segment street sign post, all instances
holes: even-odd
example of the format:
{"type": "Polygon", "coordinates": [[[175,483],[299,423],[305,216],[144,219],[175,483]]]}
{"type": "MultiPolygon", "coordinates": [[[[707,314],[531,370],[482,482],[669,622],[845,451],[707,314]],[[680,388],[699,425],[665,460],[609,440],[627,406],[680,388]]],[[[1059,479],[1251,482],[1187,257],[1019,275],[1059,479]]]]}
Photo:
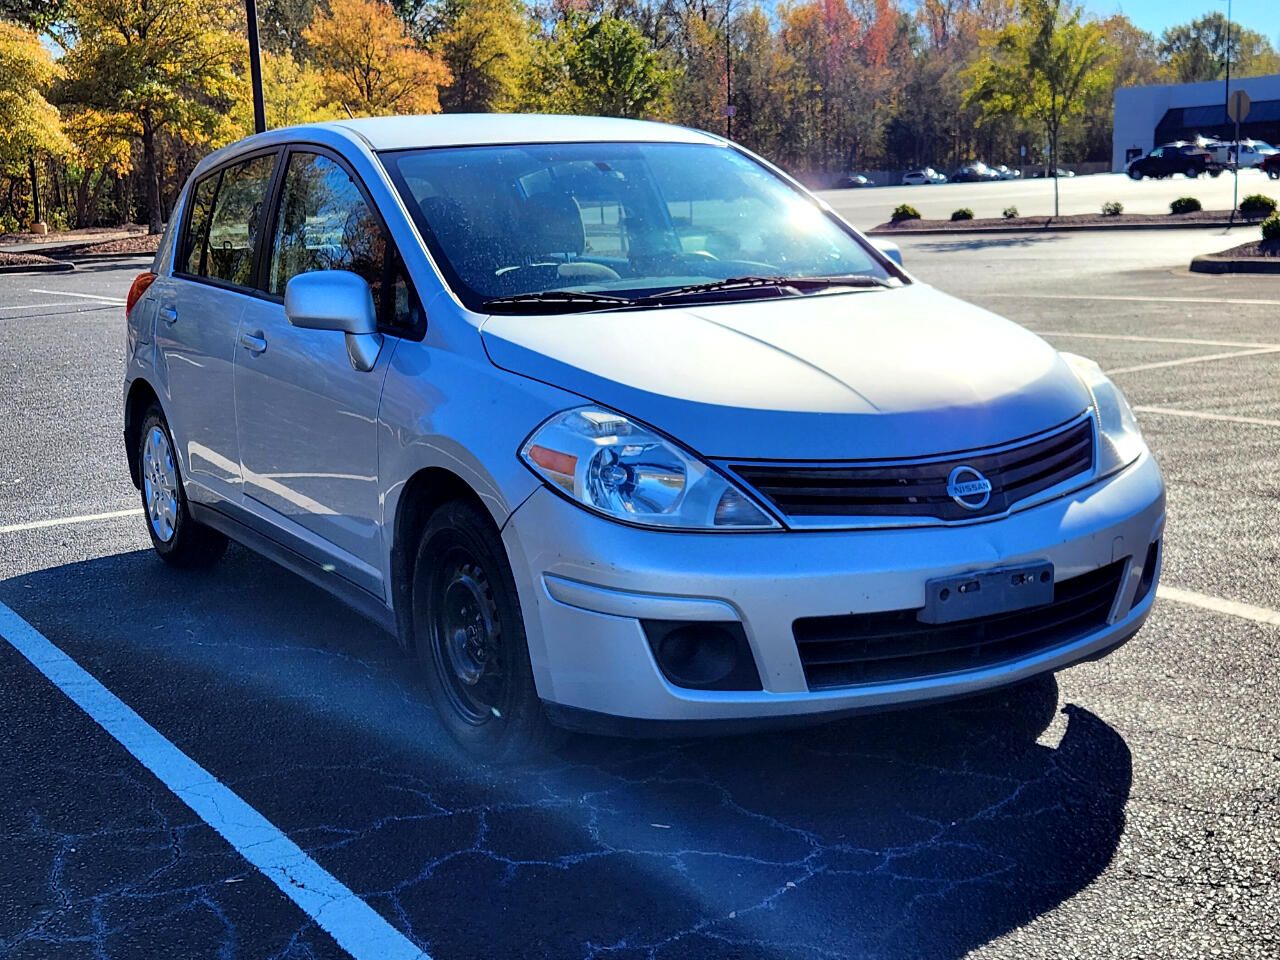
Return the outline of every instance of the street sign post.
{"type": "Polygon", "coordinates": [[[1238,180],[1240,161],[1240,124],[1248,116],[1251,106],[1251,99],[1245,90],[1237,90],[1228,94],[1227,105],[1228,118],[1235,123],[1234,155],[1233,176],[1233,207],[1230,219],[1234,220],[1235,213],[1238,208],[1238,180]]]}

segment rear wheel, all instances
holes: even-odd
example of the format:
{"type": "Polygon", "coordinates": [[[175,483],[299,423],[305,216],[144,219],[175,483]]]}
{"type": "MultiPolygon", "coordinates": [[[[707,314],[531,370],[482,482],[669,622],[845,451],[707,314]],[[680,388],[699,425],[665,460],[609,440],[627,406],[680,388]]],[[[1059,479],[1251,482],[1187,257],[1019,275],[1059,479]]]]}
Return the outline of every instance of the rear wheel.
{"type": "Polygon", "coordinates": [[[434,707],[448,731],[468,752],[487,760],[503,762],[524,758],[546,747],[558,734],[546,719],[535,688],[518,596],[501,540],[489,517],[466,500],[444,504],[433,515],[420,539],[414,568],[413,629],[417,653],[434,707]]]}
{"type": "Polygon", "coordinates": [[[138,459],[142,503],[152,544],[158,555],[172,566],[186,568],[207,566],[217,561],[226,550],[228,541],[224,535],[197,522],[191,518],[170,431],[159,405],[153,405],[144,416],[139,436],[138,459]]]}
{"type": "Polygon", "coordinates": [[[1267,173],[1268,177],[1273,180],[1280,180],[1280,166],[1273,166],[1267,169],[1267,173]]]}
{"type": "Polygon", "coordinates": [[[1198,168],[1191,166],[1184,171],[1186,177],[1190,179],[1197,179],[1201,172],[1198,168]]]}

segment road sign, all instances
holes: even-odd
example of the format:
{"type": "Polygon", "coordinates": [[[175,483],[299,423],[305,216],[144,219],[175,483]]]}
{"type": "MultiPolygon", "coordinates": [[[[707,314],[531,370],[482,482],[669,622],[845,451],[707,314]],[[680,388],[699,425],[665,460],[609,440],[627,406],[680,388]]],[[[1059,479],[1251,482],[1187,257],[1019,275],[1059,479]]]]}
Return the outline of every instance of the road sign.
{"type": "Polygon", "coordinates": [[[1227,105],[1228,116],[1234,122],[1239,124],[1247,117],[1251,107],[1251,99],[1245,90],[1236,90],[1229,95],[1227,105]]]}

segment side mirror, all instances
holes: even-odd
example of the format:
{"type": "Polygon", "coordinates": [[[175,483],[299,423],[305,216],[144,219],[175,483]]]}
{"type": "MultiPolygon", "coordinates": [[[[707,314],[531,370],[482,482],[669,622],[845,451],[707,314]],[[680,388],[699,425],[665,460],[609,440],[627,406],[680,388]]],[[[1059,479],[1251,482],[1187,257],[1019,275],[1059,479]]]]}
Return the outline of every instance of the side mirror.
{"type": "Polygon", "coordinates": [[[873,244],[879,251],[899,266],[904,265],[900,248],[895,242],[881,239],[873,239],[873,244]]]}
{"type": "Polygon", "coordinates": [[[294,276],[286,285],[284,308],[286,316],[292,325],[300,328],[341,332],[345,334],[348,356],[353,368],[362,371],[371,370],[376,363],[382,343],[382,337],[377,331],[377,315],[370,286],[363,278],[352,272],[340,270],[311,271],[294,276]]]}

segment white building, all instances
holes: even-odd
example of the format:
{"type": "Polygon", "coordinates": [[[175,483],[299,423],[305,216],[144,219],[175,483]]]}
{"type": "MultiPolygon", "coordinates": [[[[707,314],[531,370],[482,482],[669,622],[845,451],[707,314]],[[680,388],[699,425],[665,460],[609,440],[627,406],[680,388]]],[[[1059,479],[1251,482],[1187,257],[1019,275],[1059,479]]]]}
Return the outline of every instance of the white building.
{"type": "MultiPolygon", "coordinates": [[[[1226,88],[1223,80],[1198,83],[1121,88],[1115,92],[1112,170],[1123,172],[1132,156],[1145,154],[1156,145],[1179,140],[1192,140],[1198,135],[1228,139],[1234,136],[1234,124],[1229,121],[1226,111],[1226,88]]],[[[1241,128],[1241,138],[1253,138],[1280,145],[1280,74],[1231,80],[1230,90],[1245,89],[1252,101],[1251,111],[1241,128]]]]}

